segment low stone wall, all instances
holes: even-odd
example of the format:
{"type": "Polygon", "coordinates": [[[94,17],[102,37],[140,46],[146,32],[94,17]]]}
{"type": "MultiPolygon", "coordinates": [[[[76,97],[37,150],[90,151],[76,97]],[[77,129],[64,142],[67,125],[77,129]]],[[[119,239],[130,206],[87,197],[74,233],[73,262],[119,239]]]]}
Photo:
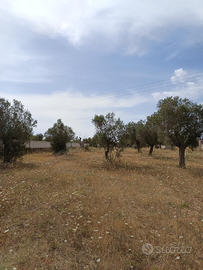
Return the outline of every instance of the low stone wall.
{"type": "Polygon", "coordinates": [[[26,148],[37,149],[46,149],[51,148],[51,146],[50,142],[44,141],[32,141],[34,140],[30,141],[29,143],[26,143],[26,148]]]}
{"type": "MultiPolygon", "coordinates": [[[[51,148],[51,146],[50,142],[44,141],[37,141],[31,140],[30,142],[26,143],[26,148],[37,149],[47,149],[51,148]]],[[[80,147],[79,143],[74,143],[70,142],[65,145],[69,148],[78,148],[80,147]]],[[[84,144],[84,146],[86,145],[88,144],[84,144]]]]}
{"type": "MultiPolygon", "coordinates": [[[[70,142],[66,144],[67,147],[72,148],[76,148],[80,147],[79,143],[74,143],[70,142]]],[[[84,144],[85,147],[87,144],[84,144]]]]}

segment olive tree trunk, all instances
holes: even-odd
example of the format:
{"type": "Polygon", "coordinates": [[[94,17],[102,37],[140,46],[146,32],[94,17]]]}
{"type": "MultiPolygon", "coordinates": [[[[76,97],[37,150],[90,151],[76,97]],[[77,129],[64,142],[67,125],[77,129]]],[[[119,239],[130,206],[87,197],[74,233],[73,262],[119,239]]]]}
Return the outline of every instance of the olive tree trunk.
{"type": "Polygon", "coordinates": [[[9,153],[9,148],[7,144],[7,143],[4,142],[4,157],[3,162],[5,163],[10,162],[9,153]]]}
{"type": "Polygon", "coordinates": [[[185,167],[185,152],[186,146],[185,145],[181,145],[179,148],[179,166],[181,167],[185,167]]]}
{"type": "Polygon", "coordinates": [[[137,146],[138,153],[140,153],[141,145],[142,144],[138,141],[136,142],[137,146]]]}
{"type": "Polygon", "coordinates": [[[107,146],[107,150],[105,152],[105,156],[107,160],[109,157],[108,155],[109,151],[109,146],[107,146]]]}
{"type": "Polygon", "coordinates": [[[153,149],[154,145],[150,145],[149,156],[152,156],[153,149]]]}

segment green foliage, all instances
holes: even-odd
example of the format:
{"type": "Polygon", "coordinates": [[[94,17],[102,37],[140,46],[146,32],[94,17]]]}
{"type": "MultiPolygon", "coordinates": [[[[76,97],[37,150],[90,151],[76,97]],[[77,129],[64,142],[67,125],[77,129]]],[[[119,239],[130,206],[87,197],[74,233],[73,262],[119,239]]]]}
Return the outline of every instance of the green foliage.
{"type": "Polygon", "coordinates": [[[2,152],[4,152],[4,162],[14,162],[18,159],[22,157],[26,152],[26,150],[25,143],[22,141],[14,140],[10,139],[12,140],[6,140],[8,141],[4,144],[4,148],[2,148],[2,152]]]}
{"type": "Polygon", "coordinates": [[[92,119],[92,123],[95,125],[96,131],[96,137],[97,135],[99,145],[105,149],[105,155],[108,160],[109,157],[109,152],[110,154],[110,158],[112,157],[112,153],[115,149],[116,153],[116,157],[119,157],[124,149],[125,139],[125,128],[123,122],[119,119],[121,118],[115,119],[115,115],[113,112],[111,113],[106,114],[106,116],[100,115],[95,115],[94,119],[92,119]]]}
{"type": "Polygon", "coordinates": [[[90,151],[90,149],[88,145],[87,145],[85,146],[84,147],[85,152],[86,151],[90,151]]]}
{"type": "Polygon", "coordinates": [[[203,129],[203,109],[202,105],[198,105],[195,103],[193,103],[187,99],[182,99],[178,97],[168,97],[158,102],[159,124],[162,133],[169,139],[170,143],[178,147],[184,144],[186,147],[190,145],[196,144],[197,138],[201,137],[203,129]]]}
{"type": "Polygon", "coordinates": [[[59,119],[58,118],[57,123],[54,124],[52,128],[50,128],[45,132],[44,136],[46,140],[51,142],[52,149],[54,153],[61,154],[67,151],[66,144],[74,138],[75,134],[72,129],[73,128],[64,125],[61,119],[59,119]]]}
{"type": "Polygon", "coordinates": [[[15,162],[17,158],[22,157],[26,151],[25,147],[25,143],[29,141],[33,131],[33,127],[36,127],[37,121],[33,119],[30,112],[24,109],[24,107],[21,102],[17,101],[18,100],[13,100],[13,104],[6,100],[2,98],[0,100],[0,137],[1,143],[0,147],[1,151],[0,150],[0,155],[3,159],[4,162],[15,162]]]}
{"type": "Polygon", "coordinates": [[[153,147],[159,144],[158,135],[157,116],[156,112],[152,115],[147,117],[147,121],[139,121],[137,125],[137,138],[143,143],[141,144],[146,144],[150,146],[149,156],[150,155],[152,155],[153,147]]]}
{"type": "Polygon", "coordinates": [[[193,143],[190,144],[189,147],[193,152],[194,148],[196,148],[199,146],[199,142],[197,138],[196,141],[194,139],[193,143]]]}
{"type": "Polygon", "coordinates": [[[188,205],[185,201],[182,205],[181,203],[181,209],[188,208],[190,207],[188,205]]]}
{"type": "Polygon", "coordinates": [[[89,146],[94,147],[96,147],[97,149],[99,142],[99,138],[98,134],[95,134],[92,138],[90,144],[89,142],[89,146]]]}
{"type": "Polygon", "coordinates": [[[32,136],[31,139],[32,140],[38,141],[42,141],[44,136],[42,133],[38,133],[38,134],[32,136]]]}
{"type": "Polygon", "coordinates": [[[143,145],[140,139],[138,138],[137,133],[137,129],[138,123],[130,122],[125,126],[126,134],[125,136],[126,140],[126,145],[128,146],[132,146],[138,149],[138,151],[139,153],[140,149],[143,145]]]}
{"type": "Polygon", "coordinates": [[[168,139],[171,145],[175,145],[175,146],[179,147],[179,165],[184,168],[185,165],[185,150],[187,146],[195,147],[197,144],[197,139],[202,136],[203,128],[203,106],[192,102],[187,99],[182,99],[178,97],[170,97],[163,99],[158,102],[158,113],[159,131],[162,136],[168,139]]]}
{"type": "Polygon", "coordinates": [[[92,139],[90,137],[89,138],[85,138],[84,137],[83,142],[86,143],[90,144],[92,139]]]}

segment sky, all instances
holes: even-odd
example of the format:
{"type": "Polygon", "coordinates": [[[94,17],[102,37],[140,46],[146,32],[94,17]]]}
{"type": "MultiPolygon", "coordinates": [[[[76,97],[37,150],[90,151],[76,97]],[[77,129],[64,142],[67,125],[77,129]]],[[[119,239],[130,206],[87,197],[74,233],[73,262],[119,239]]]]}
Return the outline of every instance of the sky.
{"type": "Polygon", "coordinates": [[[158,101],[169,96],[177,96],[188,99],[199,104],[203,102],[203,0],[178,0],[173,2],[165,0],[73,0],[0,0],[0,97],[7,99],[12,102],[13,99],[19,100],[38,122],[33,133],[45,133],[58,119],[62,119],[64,124],[71,127],[77,136],[84,138],[92,137],[96,131],[91,121],[95,115],[106,114],[113,111],[116,118],[120,117],[125,123],[142,120],[156,111],[158,101]]]}

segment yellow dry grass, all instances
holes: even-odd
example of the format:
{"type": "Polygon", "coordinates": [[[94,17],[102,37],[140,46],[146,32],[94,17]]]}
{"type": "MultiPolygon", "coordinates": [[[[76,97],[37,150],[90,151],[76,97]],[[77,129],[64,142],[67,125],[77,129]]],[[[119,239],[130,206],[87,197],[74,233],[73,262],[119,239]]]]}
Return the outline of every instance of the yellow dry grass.
{"type": "Polygon", "coordinates": [[[104,157],[104,151],[99,149],[92,149],[86,152],[80,149],[71,149],[66,156],[55,156],[50,153],[36,153],[25,156],[22,162],[5,166],[1,165],[0,178],[0,269],[71,269],[75,270],[84,269],[120,270],[135,269],[145,270],[180,269],[203,269],[203,240],[202,236],[203,222],[203,168],[202,164],[203,152],[186,150],[186,169],[179,169],[178,164],[178,150],[155,149],[152,157],[148,157],[148,149],[143,149],[139,155],[135,149],[126,149],[119,161],[107,162],[104,157]],[[142,253],[150,251],[150,247],[143,249],[145,243],[153,245],[153,252],[149,255],[142,253]]]}

